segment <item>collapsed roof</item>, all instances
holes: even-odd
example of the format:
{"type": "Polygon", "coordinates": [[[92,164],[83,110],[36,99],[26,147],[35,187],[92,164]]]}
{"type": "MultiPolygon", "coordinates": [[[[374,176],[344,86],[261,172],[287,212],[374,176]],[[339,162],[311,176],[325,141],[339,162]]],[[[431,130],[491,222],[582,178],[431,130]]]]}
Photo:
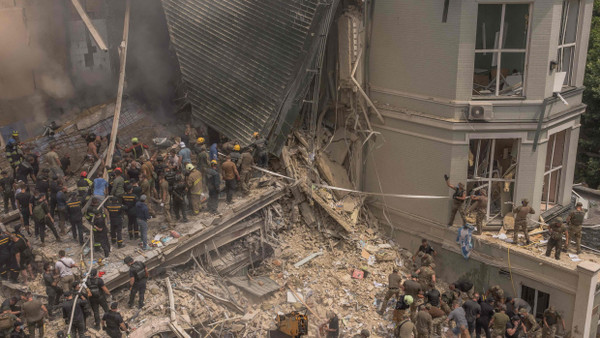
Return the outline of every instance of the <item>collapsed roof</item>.
{"type": "Polygon", "coordinates": [[[335,10],[338,1],[332,1],[333,5],[325,5],[317,0],[260,0],[256,1],[234,0],[213,1],[205,0],[162,0],[172,44],[175,48],[187,92],[187,97],[192,106],[192,116],[228,137],[246,145],[251,143],[252,133],[257,131],[270,137],[271,150],[278,153],[302,106],[304,98],[315,72],[310,69],[319,52],[319,40],[326,37],[330,24],[327,14],[335,10]]]}

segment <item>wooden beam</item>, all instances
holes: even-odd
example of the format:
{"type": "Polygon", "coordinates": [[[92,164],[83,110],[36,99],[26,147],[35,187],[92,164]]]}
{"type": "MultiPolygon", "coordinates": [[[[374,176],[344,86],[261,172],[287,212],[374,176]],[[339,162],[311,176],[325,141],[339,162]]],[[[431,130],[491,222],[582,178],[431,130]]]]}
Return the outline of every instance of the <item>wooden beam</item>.
{"type": "Polygon", "coordinates": [[[100,35],[96,29],[93,25],[90,19],[78,0],[71,0],[71,1],[77,12],[86,26],[99,48],[104,52],[109,51],[105,43],[100,35]]]}
{"type": "Polygon", "coordinates": [[[116,143],[122,100],[125,78],[125,70],[126,64],[129,28],[130,16],[130,0],[126,0],[126,6],[124,22],[123,39],[120,46],[120,67],[118,89],[113,120],[113,123],[111,131],[111,137],[107,154],[106,165],[110,167],[112,164],[113,156],[116,143]]]}

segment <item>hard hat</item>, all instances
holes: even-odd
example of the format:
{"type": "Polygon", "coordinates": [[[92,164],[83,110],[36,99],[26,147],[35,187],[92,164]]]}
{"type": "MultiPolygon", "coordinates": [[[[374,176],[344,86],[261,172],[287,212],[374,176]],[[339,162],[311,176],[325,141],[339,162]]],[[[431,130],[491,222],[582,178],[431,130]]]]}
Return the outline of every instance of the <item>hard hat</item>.
{"type": "Polygon", "coordinates": [[[259,133],[258,132],[254,132],[253,135],[253,137],[255,137],[259,136],[259,133]]]}
{"type": "Polygon", "coordinates": [[[137,137],[133,137],[131,140],[132,143],[138,143],[139,141],[137,137]]]}
{"type": "Polygon", "coordinates": [[[194,166],[190,163],[189,162],[186,166],[186,168],[189,172],[190,171],[194,169],[194,166]]]}
{"type": "Polygon", "coordinates": [[[241,148],[239,144],[235,144],[237,145],[234,145],[233,150],[236,151],[240,151],[241,148]]]}
{"type": "Polygon", "coordinates": [[[405,295],[404,297],[404,301],[407,305],[411,305],[413,302],[414,301],[412,296],[410,295],[405,295]]]}
{"type": "Polygon", "coordinates": [[[557,217],[556,219],[555,217],[555,222],[558,223],[563,223],[563,221],[562,217],[557,217]]]}
{"type": "Polygon", "coordinates": [[[203,137],[198,137],[197,139],[197,143],[200,144],[204,143],[204,141],[205,141],[203,137]]]}
{"type": "Polygon", "coordinates": [[[215,160],[211,160],[211,164],[215,164],[216,166],[217,162],[216,160],[215,160]]]}
{"type": "Polygon", "coordinates": [[[582,202],[577,202],[576,205],[576,207],[580,207],[584,205],[583,204],[582,202]]]}
{"type": "Polygon", "coordinates": [[[11,134],[13,136],[19,136],[19,132],[17,130],[13,130],[11,134]]]}
{"type": "Polygon", "coordinates": [[[523,198],[522,201],[522,203],[527,204],[529,203],[529,200],[527,198],[523,198]]]}
{"type": "Polygon", "coordinates": [[[114,169],[114,172],[118,172],[122,173],[122,169],[119,167],[118,167],[114,169]]]}
{"type": "Polygon", "coordinates": [[[80,177],[87,177],[87,172],[86,171],[82,171],[80,174],[80,177]]]}

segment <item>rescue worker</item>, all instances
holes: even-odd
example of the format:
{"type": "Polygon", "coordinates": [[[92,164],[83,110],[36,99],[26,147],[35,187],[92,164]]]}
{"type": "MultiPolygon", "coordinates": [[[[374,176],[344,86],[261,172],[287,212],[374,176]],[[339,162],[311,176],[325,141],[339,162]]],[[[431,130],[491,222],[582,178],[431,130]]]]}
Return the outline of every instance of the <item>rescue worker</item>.
{"type": "Polygon", "coordinates": [[[10,263],[10,277],[11,281],[16,282],[18,277],[19,271],[21,271],[25,281],[28,282],[29,278],[33,278],[33,273],[31,263],[34,257],[28,242],[26,239],[16,233],[12,233],[10,236],[10,251],[11,258],[10,263]]]}
{"type": "Polygon", "coordinates": [[[233,149],[229,154],[230,157],[232,161],[233,162],[237,164],[240,158],[241,158],[241,154],[240,152],[241,148],[239,144],[236,143],[233,147],[233,149]]]}
{"type": "Polygon", "coordinates": [[[86,282],[86,286],[89,291],[88,295],[89,297],[89,302],[93,312],[95,324],[95,328],[97,331],[100,327],[100,318],[99,307],[102,307],[104,314],[108,313],[109,311],[107,302],[106,297],[111,297],[111,295],[102,278],[97,277],[97,271],[94,267],[90,271],[90,275],[86,282]]]}
{"type": "Polygon", "coordinates": [[[432,320],[433,332],[440,337],[442,337],[442,326],[447,317],[445,312],[439,307],[434,306],[431,304],[426,304],[425,307],[427,311],[428,311],[432,318],[432,320]]]}
{"type": "Polygon", "coordinates": [[[458,183],[458,186],[455,186],[449,183],[449,176],[444,174],[445,181],[447,185],[450,189],[455,190],[452,198],[453,202],[450,218],[448,222],[448,227],[451,227],[453,225],[456,214],[458,212],[463,222],[463,227],[466,223],[465,212],[464,213],[463,205],[466,198],[466,193],[465,188],[463,183],[458,183]]]}
{"type": "Polygon", "coordinates": [[[225,162],[221,164],[221,170],[223,179],[225,182],[226,200],[228,204],[232,204],[233,195],[236,189],[236,180],[239,181],[240,177],[235,164],[231,160],[231,156],[227,154],[225,162]]]}
{"type": "Polygon", "coordinates": [[[110,250],[110,243],[108,239],[108,229],[106,223],[106,215],[104,212],[103,208],[94,208],[94,219],[93,223],[94,239],[94,248],[96,251],[103,250],[104,256],[105,258],[109,256],[110,250]]]}
{"type": "Polygon", "coordinates": [[[120,201],[118,197],[112,196],[107,203],[106,208],[109,214],[111,243],[118,246],[119,249],[123,247],[122,229],[123,223],[123,214],[125,209],[123,205],[120,201]]]}
{"type": "Polygon", "coordinates": [[[148,230],[148,225],[147,223],[150,218],[149,209],[145,202],[146,202],[147,195],[141,195],[139,201],[137,201],[135,209],[136,209],[136,217],[137,217],[136,221],[139,227],[142,244],[142,250],[150,250],[150,247],[148,245],[148,236],[147,238],[148,230]]]}
{"type": "Polygon", "coordinates": [[[165,221],[170,224],[172,222],[170,210],[171,206],[171,195],[169,191],[169,185],[165,178],[164,172],[159,175],[159,198],[161,202],[161,206],[163,207],[165,217],[165,221]]]}
{"type": "Polygon", "coordinates": [[[523,232],[526,240],[526,244],[530,244],[529,234],[527,229],[528,221],[528,214],[535,214],[535,210],[532,207],[528,206],[529,200],[525,198],[522,201],[522,205],[517,207],[513,209],[514,219],[514,225],[513,244],[518,244],[518,235],[519,231],[523,232]]]}
{"type": "Polygon", "coordinates": [[[24,302],[22,309],[22,318],[25,318],[29,332],[29,336],[33,338],[37,337],[36,336],[35,330],[37,329],[40,337],[44,337],[44,316],[48,315],[48,310],[42,303],[39,299],[34,299],[31,292],[27,292],[24,296],[20,296],[24,302]]]}
{"type": "Polygon", "coordinates": [[[519,312],[519,314],[522,319],[523,323],[526,327],[527,337],[534,338],[542,338],[542,330],[536,319],[534,315],[528,312],[523,307],[519,312]]]}
{"type": "Polygon", "coordinates": [[[16,210],[15,195],[15,188],[16,186],[14,177],[9,176],[9,174],[6,170],[2,170],[1,174],[3,179],[0,179],[0,190],[2,193],[4,204],[4,212],[7,213],[9,212],[9,203],[12,209],[12,210],[16,210]]]}
{"type": "MultiPolygon", "coordinates": [[[[33,197],[25,183],[21,183],[19,187],[20,191],[16,196],[17,209],[19,209],[21,218],[21,222],[24,226],[28,234],[31,235],[30,226],[30,219],[33,213],[33,197]]],[[[36,236],[38,235],[37,228],[34,228],[36,236]]]]}
{"type": "Polygon", "coordinates": [[[428,338],[432,336],[433,332],[433,318],[427,310],[424,304],[418,307],[418,312],[415,317],[415,325],[417,329],[417,334],[416,338],[428,338]]]}
{"type": "Polygon", "coordinates": [[[486,293],[486,298],[490,297],[491,296],[494,300],[496,304],[497,305],[504,304],[505,299],[504,296],[504,290],[498,285],[494,285],[490,287],[486,293]]]}
{"type": "Polygon", "coordinates": [[[0,232],[0,276],[1,280],[8,280],[9,272],[11,257],[11,251],[10,253],[11,246],[11,242],[8,233],[0,232]]]}
{"type": "Polygon", "coordinates": [[[471,208],[471,210],[474,210],[476,214],[476,222],[477,234],[481,235],[483,230],[483,226],[487,215],[487,206],[488,204],[487,191],[484,189],[479,190],[477,195],[471,195],[471,200],[475,202],[471,208]]]}
{"type": "Polygon", "coordinates": [[[207,182],[209,194],[208,207],[209,212],[216,214],[218,213],[218,209],[220,186],[220,178],[219,174],[217,170],[217,161],[212,159],[211,164],[211,168],[207,172],[207,182]]]}
{"type": "Polygon", "coordinates": [[[553,220],[549,227],[549,232],[550,236],[548,240],[546,253],[545,255],[549,258],[553,248],[555,251],[555,259],[558,260],[560,259],[560,253],[562,249],[562,239],[563,235],[566,231],[566,227],[563,223],[562,217],[558,217],[553,220]]]}
{"type": "Polygon", "coordinates": [[[267,167],[268,163],[267,142],[265,138],[261,136],[258,132],[253,132],[253,136],[255,140],[253,144],[255,148],[255,155],[256,161],[260,167],[265,168],[267,167]]]}
{"type": "Polygon", "coordinates": [[[58,307],[60,298],[63,294],[63,290],[58,286],[58,276],[54,272],[52,268],[52,264],[50,262],[46,262],[43,266],[44,272],[42,277],[46,288],[46,292],[48,297],[48,309],[50,317],[52,317],[56,308],[58,307]]]}
{"type": "Polygon", "coordinates": [[[128,223],[128,227],[129,239],[131,240],[139,238],[139,228],[136,219],[137,215],[136,210],[137,196],[133,192],[133,187],[129,185],[130,186],[126,186],[126,193],[122,196],[123,204],[127,212],[128,223]]]}
{"type": "Polygon", "coordinates": [[[91,188],[93,184],[91,180],[87,178],[87,172],[83,170],[80,174],[80,178],[77,183],[77,191],[81,201],[83,203],[89,199],[89,195],[91,194],[91,188]]]}
{"type": "Polygon", "coordinates": [[[45,168],[44,167],[41,174],[37,176],[37,179],[35,183],[35,190],[36,190],[41,194],[42,194],[46,195],[46,199],[50,201],[50,184],[48,174],[49,176],[49,169],[45,168]]]}
{"type": "Polygon", "coordinates": [[[124,150],[127,153],[132,153],[134,159],[138,159],[140,157],[144,154],[144,149],[149,149],[148,145],[139,142],[139,140],[136,136],[131,139],[132,145],[124,150]]]}
{"type": "Polygon", "coordinates": [[[201,195],[203,190],[202,176],[201,172],[194,167],[191,163],[186,164],[186,169],[189,173],[187,180],[187,184],[188,190],[190,194],[191,200],[191,208],[195,214],[193,215],[198,215],[200,213],[201,205],[201,195]]]}
{"type": "Polygon", "coordinates": [[[186,214],[185,201],[185,197],[187,189],[186,185],[183,181],[183,177],[180,175],[175,176],[175,182],[172,193],[173,197],[173,210],[176,220],[180,220],[180,212],[183,219],[183,223],[188,221],[186,214]]]}
{"type": "Polygon", "coordinates": [[[66,185],[61,185],[56,195],[56,208],[59,220],[59,224],[60,234],[64,236],[67,232],[65,225],[67,218],[67,192],[68,190],[66,185]]]}
{"type": "Polygon", "coordinates": [[[251,154],[250,150],[245,150],[241,155],[239,160],[236,163],[239,170],[240,176],[240,182],[242,190],[245,195],[249,194],[250,190],[249,181],[252,176],[253,170],[252,166],[254,166],[254,160],[251,154]]]}
{"type": "Polygon", "coordinates": [[[28,178],[31,178],[34,183],[36,182],[36,175],[35,175],[32,163],[34,162],[34,157],[29,157],[28,156],[26,160],[22,161],[17,165],[16,170],[15,176],[17,181],[22,181],[28,184],[28,178]]]}
{"type": "Polygon", "coordinates": [[[186,145],[184,142],[180,142],[180,151],[178,152],[179,158],[179,165],[182,169],[183,168],[189,163],[191,163],[191,155],[192,155],[191,151],[186,145]]]}
{"type": "Polygon", "coordinates": [[[74,240],[78,240],[80,245],[84,245],[83,234],[83,225],[82,221],[83,217],[82,210],[82,203],[77,193],[72,192],[67,203],[67,212],[71,226],[71,232],[74,240]]]}
{"type": "Polygon", "coordinates": [[[576,243],[576,253],[579,254],[581,253],[581,236],[582,226],[584,219],[585,215],[587,211],[583,209],[583,205],[581,202],[577,202],[575,210],[570,213],[567,217],[568,231],[564,248],[567,252],[571,240],[574,240],[576,243]]]}
{"type": "Polygon", "coordinates": [[[197,169],[204,175],[202,176],[207,177],[205,176],[207,172],[210,167],[209,153],[207,152],[206,147],[204,144],[204,139],[202,138],[197,139],[202,142],[199,146],[197,152],[197,169]]]}
{"type": "Polygon", "coordinates": [[[125,331],[128,335],[129,329],[127,325],[124,321],[121,315],[118,311],[118,302],[113,302],[110,306],[110,311],[104,314],[102,320],[102,324],[103,328],[107,335],[111,338],[122,338],[122,335],[121,331],[125,331]]]}
{"type": "Polygon", "coordinates": [[[45,240],[45,232],[47,226],[51,231],[55,237],[57,242],[61,242],[59,235],[54,225],[54,220],[50,214],[50,210],[48,205],[46,201],[46,196],[40,193],[39,199],[37,204],[33,210],[33,217],[37,231],[35,232],[39,233],[40,239],[43,247],[45,240]]]}
{"type": "Polygon", "coordinates": [[[422,291],[423,290],[428,290],[435,287],[436,279],[435,272],[431,266],[425,265],[427,266],[423,266],[416,271],[416,273],[418,276],[418,280],[421,286],[422,291]]]}
{"type": "Polygon", "coordinates": [[[558,331],[559,321],[562,325],[562,329],[565,333],[565,324],[564,320],[560,314],[555,310],[554,306],[551,306],[543,312],[543,338],[554,338],[558,331]]]}
{"type": "Polygon", "coordinates": [[[131,309],[134,305],[134,302],[136,294],[139,293],[138,309],[141,309],[144,304],[144,298],[146,287],[147,279],[149,276],[148,270],[143,262],[135,261],[129,256],[124,257],[124,263],[129,266],[129,287],[130,293],[128,305],[131,309]]]}
{"type": "Polygon", "coordinates": [[[52,179],[49,184],[49,192],[46,197],[46,198],[49,203],[51,217],[55,217],[56,213],[55,213],[57,205],[57,195],[61,188],[61,186],[60,181],[59,181],[57,176],[52,176],[52,179]]]}
{"type": "Polygon", "coordinates": [[[504,338],[507,326],[510,321],[510,317],[506,313],[506,306],[502,303],[498,308],[496,313],[492,317],[490,321],[489,326],[492,330],[492,338],[504,338]]]}
{"type": "MultiPolygon", "coordinates": [[[[17,142],[12,136],[8,141],[5,147],[5,155],[8,160],[10,165],[13,170],[13,177],[16,177],[16,170],[19,165],[24,161],[24,155],[17,142]]],[[[15,131],[13,131],[13,135],[15,133],[19,134],[15,131]]]]}
{"type": "Polygon", "coordinates": [[[74,306],[75,299],[74,299],[72,290],[65,293],[65,301],[62,306],[62,312],[64,321],[68,326],[71,319],[71,314],[73,313],[73,319],[71,329],[71,337],[84,338],[86,330],[85,319],[85,308],[87,304],[86,300],[78,298],[74,306]],[[74,314],[73,312],[73,308],[75,309],[74,314]]]}
{"type": "Polygon", "coordinates": [[[405,318],[405,314],[408,309],[410,309],[414,301],[412,296],[410,295],[400,295],[400,296],[396,303],[393,316],[393,320],[395,323],[399,323],[405,318]]]}
{"type": "Polygon", "coordinates": [[[402,279],[398,272],[397,268],[393,268],[392,273],[388,277],[388,290],[383,300],[380,310],[378,311],[381,316],[387,308],[387,304],[390,298],[394,297],[396,299],[398,298],[402,281],[402,279]]]}
{"type": "Polygon", "coordinates": [[[112,186],[110,194],[116,197],[120,200],[125,193],[124,187],[125,183],[125,181],[123,177],[122,176],[122,169],[118,167],[113,170],[115,177],[112,182],[112,186]]]}

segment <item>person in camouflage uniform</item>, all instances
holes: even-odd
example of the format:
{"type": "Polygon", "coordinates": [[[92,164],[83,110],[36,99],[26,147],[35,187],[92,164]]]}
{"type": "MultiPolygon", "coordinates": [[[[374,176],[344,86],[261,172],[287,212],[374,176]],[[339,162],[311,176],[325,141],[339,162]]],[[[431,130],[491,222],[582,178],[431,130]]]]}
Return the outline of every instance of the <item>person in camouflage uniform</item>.
{"type": "Polygon", "coordinates": [[[518,235],[519,231],[523,231],[526,240],[526,244],[530,244],[529,236],[527,231],[528,219],[528,214],[535,214],[535,210],[528,205],[529,201],[528,199],[522,199],[522,205],[517,207],[513,209],[514,219],[514,227],[513,244],[518,244],[518,235]]]}
{"type": "Polygon", "coordinates": [[[574,240],[576,243],[576,253],[579,254],[581,253],[581,237],[582,225],[584,220],[585,214],[588,210],[584,210],[581,202],[576,203],[576,209],[571,212],[567,217],[568,231],[566,238],[566,242],[564,248],[567,252],[571,240],[574,240]]]}
{"type": "Polygon", "coordinates": [[[549,226],[550,237],[547,244],[546,256],[549,258],[553,248],[555,251],[555,259],[558,260],[560,259],[560,254],[562,246],[562,235],[566,232],[566,228],[561,217],[557,217],[549,226]]]}
{"type": "Polygon", "coordinates": [[[565,331],[565,324],[564,320],[560,314],[555,310],[554,306],[550,306],[549,308],[544,311],[543,318],[543,325],[544,323],[543,332],[543,338],[554,338],[558,330],[559,321],[562,324],[563,332],[565,331]]]}
{"type": "Polygon", "coordinates": [[[534,315],[528,312],[525,308],[521,308],[519,314],[521,318],[524,325],[525,325],[528,338],[542,338],[542,330],[536,319],[534,315]]]}

